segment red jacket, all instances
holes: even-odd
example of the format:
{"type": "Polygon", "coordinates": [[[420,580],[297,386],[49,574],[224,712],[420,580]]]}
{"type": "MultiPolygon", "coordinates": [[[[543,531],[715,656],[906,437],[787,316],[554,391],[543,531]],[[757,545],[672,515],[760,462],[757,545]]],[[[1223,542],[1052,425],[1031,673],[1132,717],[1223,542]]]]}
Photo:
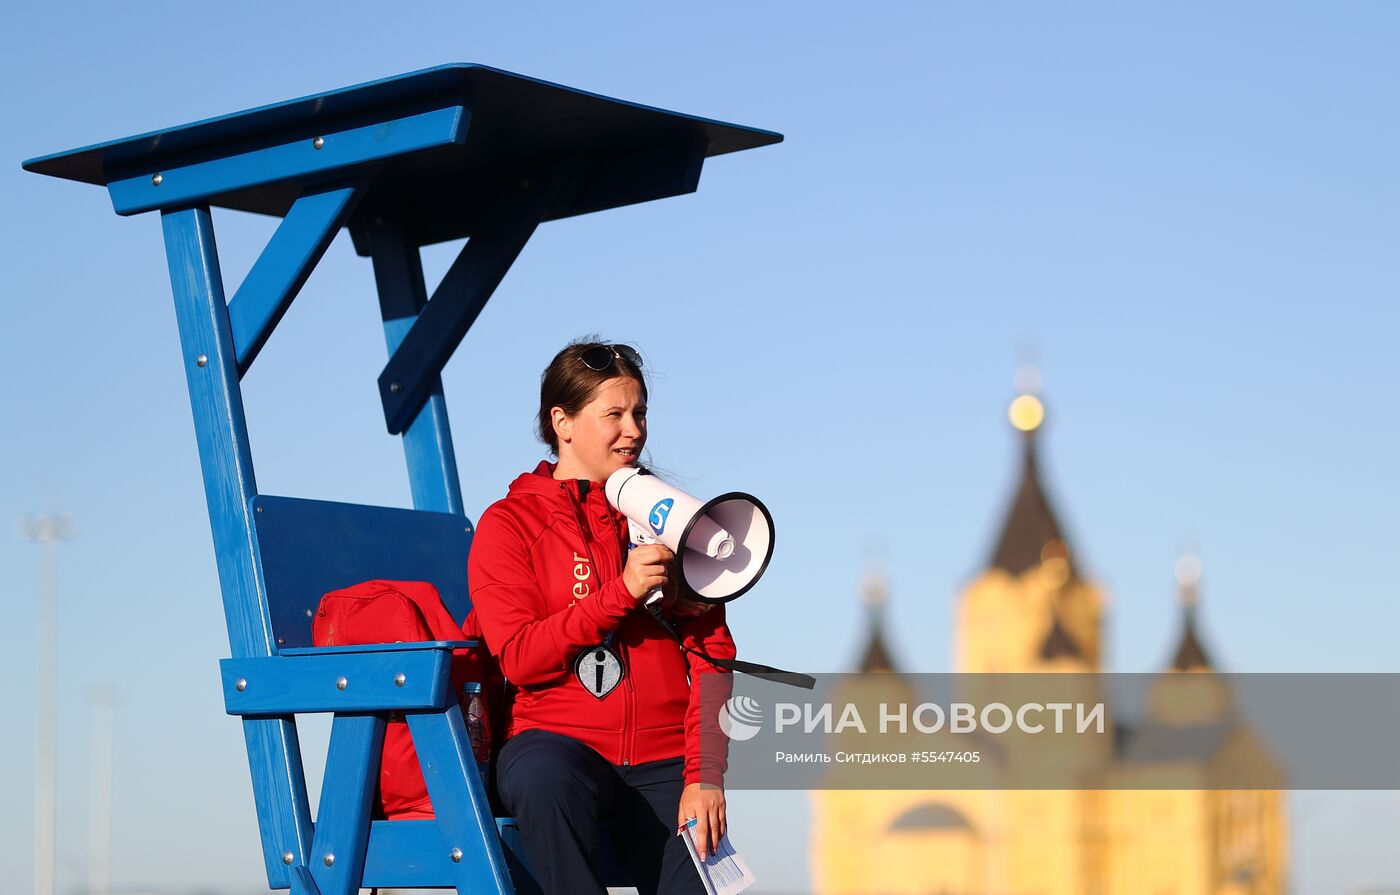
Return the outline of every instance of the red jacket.
{"type": "MultiPolygon", "coordinates": [[[[717,782],[724,769],[723,749],[708,748],[701,756],[699,688],[689,684],[703,674],[726,673],[684,653],[628,591],[621,577],[628,541],[626,520],[607,503],[601,483],[554,480],[550,463],[514,480],[506,497],[489,507],[479,520],[468,561],[471,598],[488,647],[517,691],[508,737],[535,727],[582,740],[614,765],[631,764],[685,756],[684,782],[717,782]],[[600,699],[577,681],[572,666],[581,652],[602,643],[609,632],[624,669],[622,682],[600,699]]],[[[721,605],[700,616],[676,620],[686,644],[718,658],[734,658],[735,648],[721,605]]]]}

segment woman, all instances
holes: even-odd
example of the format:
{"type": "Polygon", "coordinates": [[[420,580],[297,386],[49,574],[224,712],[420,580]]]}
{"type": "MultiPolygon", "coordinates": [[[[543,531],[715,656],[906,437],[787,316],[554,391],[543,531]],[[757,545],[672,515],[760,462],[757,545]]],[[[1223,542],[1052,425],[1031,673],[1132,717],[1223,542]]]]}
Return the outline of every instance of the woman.
{"type": "MultiPolygon", "coordinates": [[[[480,518],[469,560],[471,596],[487,645],[516,691],[509,730],[497,764],[497,791],[506,809],[518,819],[531,867],[547,893],[603,892],[596,861],[599,823],[605,821],[640,893],[704,892],[677,828],[694,817],[696,845],[703,855],[715,849],[726,828],[722,749],[700,749],[699,678],[722,671],[686,655],[643,607],[645,594],[668,583],[673,553],[661,544],[629,548],[626,520],[607,503],[603,485],[614,471],[637,463],[647,438],[647,389],[637,352],[627,346],[582,341],[559,351],[542,376],[538,432],[557,459],[520,476],[480,518]]],[[[720,659],[734,658],[736,651],[721,608],[668,597],[666,607],[687,645],[720,659]]]]}

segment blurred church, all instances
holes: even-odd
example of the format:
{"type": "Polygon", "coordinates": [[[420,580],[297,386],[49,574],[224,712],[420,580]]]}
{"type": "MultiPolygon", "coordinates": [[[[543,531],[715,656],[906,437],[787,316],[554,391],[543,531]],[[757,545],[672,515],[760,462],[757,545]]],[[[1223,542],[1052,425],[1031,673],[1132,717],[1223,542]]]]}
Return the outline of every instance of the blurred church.
{"type": "MultiPolygon", "coordinates": [[[[1286,890],[1285,782],[1263,746],[1232,711],[1231,694],[1201,640],[1196,615],[1200,565],[1188,556],[1176,566],[1182,622],[1174,643],[1163,644],[1169,660],[1149,684],[1144,712],[1130,724],[1114,720],[1101,742],[1048,757],[1032,740],[1002,748],[985,767],[989,788],[942,791],[813,790],[812,891],[820,895],[1279,895],[1286,890]],[[1256,769],[1267,790],[1210,790],[1212,775],[1241,765],[1256,769]],[[1053,761],[1084,789],[1033,789],[1034,769],[1053,761]]],[[[957,598],[953,631],[957,673],[1079,673],[1089,682],[1101,671],[1104,594],[1081,565],[1046,495],[1037,454],[1045,407],[1029,389],[1011,404],[1010,419],[1021,440],[1020,480],[987,565],[957,598]]],[[[862,587],[870,622],[856,671],[881,674],[857,679],[840,699],[869,704],[900,699],[903,678],[884,636],[885,585],[880,576],[869,576],[862,587]]]]}

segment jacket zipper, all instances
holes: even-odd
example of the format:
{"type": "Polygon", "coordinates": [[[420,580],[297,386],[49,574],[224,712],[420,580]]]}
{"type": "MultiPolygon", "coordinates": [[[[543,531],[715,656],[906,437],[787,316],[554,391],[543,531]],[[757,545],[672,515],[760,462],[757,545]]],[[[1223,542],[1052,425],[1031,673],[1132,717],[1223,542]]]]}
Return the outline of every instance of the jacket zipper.
{"type": "MultiPolygon", "coordinates": [[[[622,642],[618,642],[617,649],[622,663],[625,698],[623,703],[622,766],[631,766],[635,744],[635,731],[633,721],[636,712],[635,695],[631,673],[630,655],[622,642]]],[[[574,510],[586,553],[597,576],[599,567],[592,557],[591,541],[592,527],[587,521],[589,509],[587,503],[588,491],[583,491],[576,501],[573,493],[565,485],[564,490],[574,510]]],[[[625,567],[626,549],[622,542],[621,528],[614,517],[615,541],[621,552],[621,562],[625,567]]]]}
{"type": "MultiPolygon", "coordinates": [[[[624,663],[625,700],[624,705],[624,739],[623,766],[628,766],[634,763],[635,757],[636,722],[636,693],[632,673],[633,669],[630,654],[625,645],[620,643],[619,648],[623,651],[624,663]]],[[[614,541],[621,553],[621,563],[625,568],[627,548],[623,540],[620,527],[614,516],[613,521],[615,530],[614,541]]]]}
{"type": "Polygon", "coordinates": [[[624,749],[622,765],[627,766],[633,763],[636,737],[635,722],[636,711],[635,694],[631,671],[630,654],[624,652],[627,670],[624,676],[626,687],[624,707],[624,749]]]}

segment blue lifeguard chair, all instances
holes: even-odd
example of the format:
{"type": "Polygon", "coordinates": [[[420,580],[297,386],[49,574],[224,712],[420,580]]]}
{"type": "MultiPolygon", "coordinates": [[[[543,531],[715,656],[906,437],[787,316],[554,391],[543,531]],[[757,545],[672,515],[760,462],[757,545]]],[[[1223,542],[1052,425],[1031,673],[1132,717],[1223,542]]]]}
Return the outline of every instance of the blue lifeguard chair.
{"type": "Polygon", "coordinates": [[[306,895],[349,895],[362,887],[455,887],[462,893],[506,893],[533,888],[517,853],[509,819],[493,819],[447,672],[455,641],[315,649],[311,644],[311,620],[322,593],[370,578],[431,580],[460,622],[470,608],[465,568],[473,527],[465,515],[439,373],[537,226],[551,220],[693,192],[706,157],[780,142],[781,135],[641,106],[477,65],[447,65],[27,161],[28,171],[106,186],[118,215],[160,211],[231,649],[221,668],[226,711],[242,718],[269,887],[306,895]],[[333,239],[343,226],[372,264],[390,357],[377,383],[389,433],[402,435],[415,510],[381,508],[259,494],[255,478],[239,383],[333,239]],[[435,811],[434,820],[374,821],[370,813],[388,713],[406,715],[435,811]],[[212,226],[212,206],[276,216],[283,220],[231,300],[226,298],[212,226]],[[313,712],[334,713],[320,807],[313,825],[294,715],[313,712]],[[430,299],[426,294],[419,247],[466,236],[467,242],[430,299]]]}

